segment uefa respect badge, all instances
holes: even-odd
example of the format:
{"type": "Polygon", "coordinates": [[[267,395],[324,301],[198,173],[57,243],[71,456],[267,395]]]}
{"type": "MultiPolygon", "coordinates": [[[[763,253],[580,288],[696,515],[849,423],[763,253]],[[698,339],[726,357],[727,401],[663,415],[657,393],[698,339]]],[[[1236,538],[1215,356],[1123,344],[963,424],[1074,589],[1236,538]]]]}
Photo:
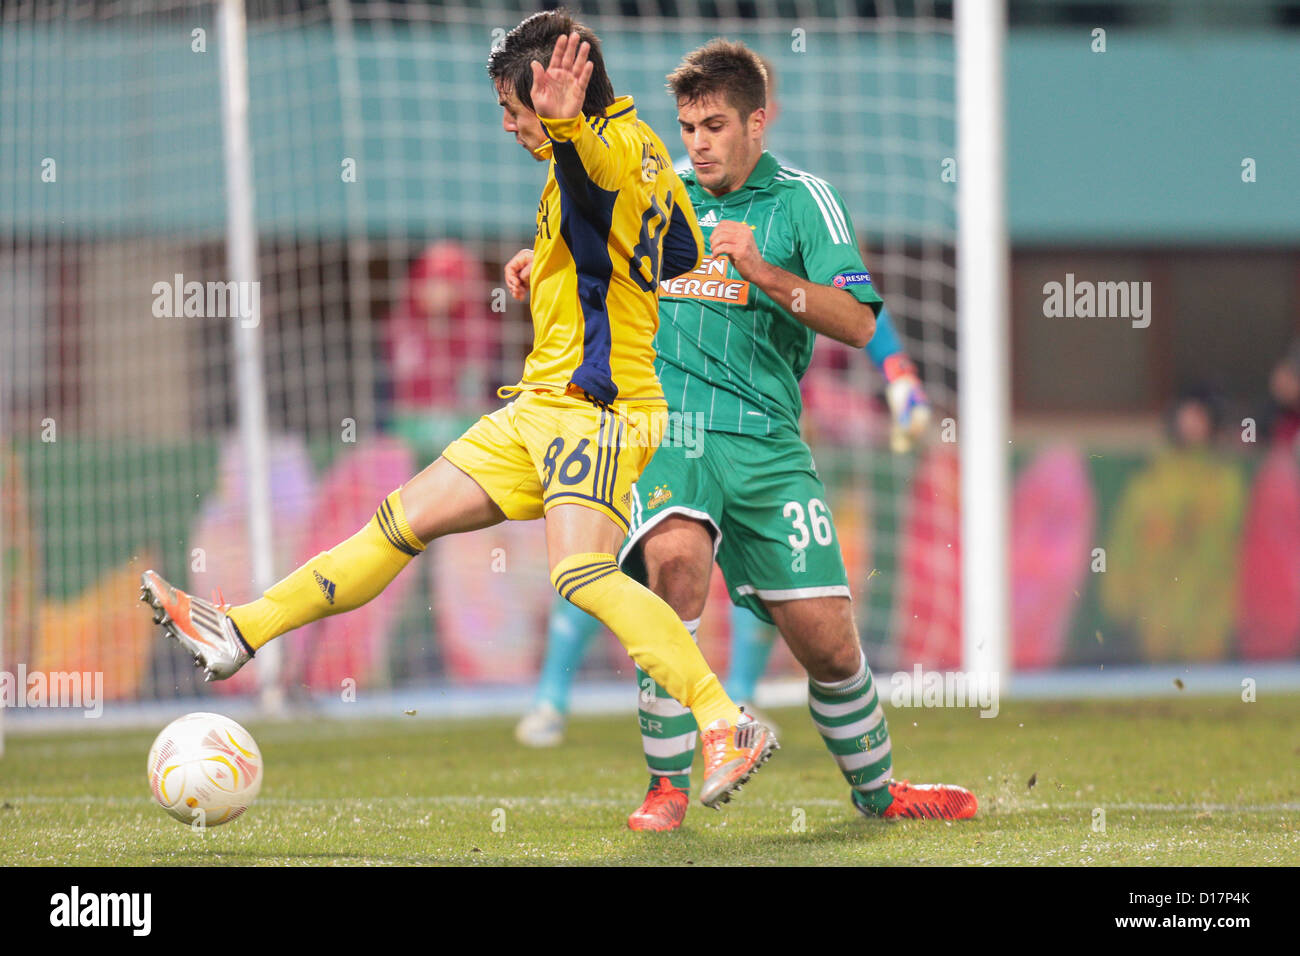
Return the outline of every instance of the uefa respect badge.
{"type": "Polygon", "coordinates": [[[843,288],[850,285],[871,284],[871,277],[869,272],[865,271],[860,272],[842,273],[837,275],[833,278],[832,283],[836,288],[843,288]]]}

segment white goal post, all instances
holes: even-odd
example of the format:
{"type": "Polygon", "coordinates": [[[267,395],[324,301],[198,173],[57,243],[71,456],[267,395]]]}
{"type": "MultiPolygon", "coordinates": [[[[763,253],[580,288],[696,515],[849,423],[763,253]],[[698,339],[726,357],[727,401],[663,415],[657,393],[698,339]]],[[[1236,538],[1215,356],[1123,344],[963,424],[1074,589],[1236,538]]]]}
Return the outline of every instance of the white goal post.
{"type": "MultiPolygon", "coordinates": [[[[237,283],[260,287],[257,264],[258,248],[255,213],[254,169],[249,129],[249,89],[245,0],[218,0],[218,34],[221,86],[221,112],[226,180],[228,278],[237,283]]],[[[250,297],[251,315],[233,317],[231,323],[237,391],[239,432],[247,471],[248,503],[246,523],[253,584],[258,591],[269,589],[277,577],[271,542],[273,532],[262,323],[260,294],[250,297]]],[[[271,712],[279,708],[283,699],[280,671],[283,648],[272,643],[260,656],[259,680],[264,708],[271,712]]]]}
{"type": "Polygon", "coordinates": [[[1004,138],[1004,57],[1006,13],[1004,0],[956,0],[955,13],[958,173],[957,293],[959,420],[962,520],[962,662],[967,673],[1000,675],[1004,689],[1009,684],[1011,635],[1009,611],[1009,393],[1008,244],[1005,205],[1004,138]]]}

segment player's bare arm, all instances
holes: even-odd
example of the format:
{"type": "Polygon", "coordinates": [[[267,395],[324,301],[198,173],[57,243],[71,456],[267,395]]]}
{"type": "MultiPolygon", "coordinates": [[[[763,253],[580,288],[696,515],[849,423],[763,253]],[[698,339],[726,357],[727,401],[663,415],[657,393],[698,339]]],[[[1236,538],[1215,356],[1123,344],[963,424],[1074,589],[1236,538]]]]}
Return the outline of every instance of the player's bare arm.
{"type": "Polygon", "coordinates": [[[752,229],[744,223],[724,220],[715,227],[710,238],[710,251],[715,256],[726,255],[741,277],[753,283],[799,321],[815,331],[856,348],[864,348],[874,335],[876,313],[872,306],[860,302],[849,293],[796,275],[763,260],[755,242],[752,229]]]}

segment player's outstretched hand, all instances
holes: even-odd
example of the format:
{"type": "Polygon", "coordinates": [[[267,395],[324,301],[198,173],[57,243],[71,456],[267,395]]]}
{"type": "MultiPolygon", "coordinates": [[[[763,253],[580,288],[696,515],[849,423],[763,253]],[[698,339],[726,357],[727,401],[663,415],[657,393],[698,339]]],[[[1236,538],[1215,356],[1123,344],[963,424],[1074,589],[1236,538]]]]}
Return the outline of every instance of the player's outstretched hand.
{"type": "Polygon", "coordinates": [[[507,289],[515,300],[522,301],[527,298],[530,285],[530,277],[534,254],[533,249],[525,248],[516,253],[506,265],[504,270],[507,289]]]}
{"type": "Polygon", "coordinates": [[[535,113],[539,116],[551,119],[567,119],[580,115],[588,83],[595,66],[588,59],[590,44],[581,40],[576,30],[570,35],[558,37],[548,67],[544,69],[538,60],[532,61],[533,81],[531,95],[535,113]]]}

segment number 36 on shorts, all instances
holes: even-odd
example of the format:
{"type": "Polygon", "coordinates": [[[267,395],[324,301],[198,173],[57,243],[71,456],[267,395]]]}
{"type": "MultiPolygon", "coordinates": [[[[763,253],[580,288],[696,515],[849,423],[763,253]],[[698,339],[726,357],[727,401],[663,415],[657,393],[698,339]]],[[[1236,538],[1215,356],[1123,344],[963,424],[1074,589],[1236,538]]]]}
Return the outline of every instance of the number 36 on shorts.
{"type": "Polygon", "coordinates": [[[793,533],[787,536],[791,546],[794,550],[802,550],[814,541],[819,545],[826,546],[833,542],[833,532],[828,508],[820,498],[811,498],[806,505],[796,500],[788,501],[783,508],[783,515],[792,521],[793,533]]]}

